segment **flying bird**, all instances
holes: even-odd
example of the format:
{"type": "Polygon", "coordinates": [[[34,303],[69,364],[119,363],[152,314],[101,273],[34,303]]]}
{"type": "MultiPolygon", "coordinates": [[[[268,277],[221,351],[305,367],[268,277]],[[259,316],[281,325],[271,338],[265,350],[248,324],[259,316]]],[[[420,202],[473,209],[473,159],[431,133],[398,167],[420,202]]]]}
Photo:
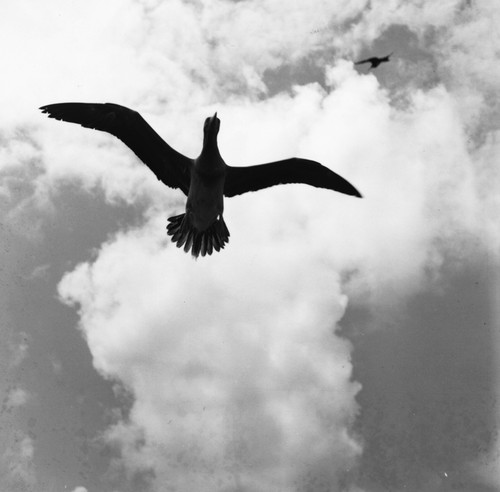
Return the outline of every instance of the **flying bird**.
{"type": "Polygon", "coordinates": [[[372,57],[353,63],[356,65],[358,65],[366,63],[370,63],[372,65],[369,67],[369,71],[370,70],[377,67],[382,63],[391,61],[390,60],[390,56],[392,56],[393,52],[389,53],[391,54],[384,56],[386,57],[372,57]]]}
{"type": "Polygon", "coordinates": [[[245,167],[233,167],[226,164],[220,154],[217,143],[220,121],[216,114],[205,119],[202,151],[197,158],[191,159],[176,151],[163,140],[138,112],[117,104],[107,103],[89,103],[72,102],[46,105],[39,108],[42,112],[55,119],[79,124],[86,127],[110,133],[127,145],[154,173],[168,187],[180,189],[187,197],[185,213],[170,217],[167,232],[179,248],[183,246],[185,252],[191,251],[193,257],[209,255],[214,251],[220,251],[229,240],[229,231],[223,219],[224,198],[281,184],[294,183],[304,183],[316,187],[329,189],[349,195],[361,197],[359,191],[342,177],[315,161],[295,157],[265,164],[245,167]]]}

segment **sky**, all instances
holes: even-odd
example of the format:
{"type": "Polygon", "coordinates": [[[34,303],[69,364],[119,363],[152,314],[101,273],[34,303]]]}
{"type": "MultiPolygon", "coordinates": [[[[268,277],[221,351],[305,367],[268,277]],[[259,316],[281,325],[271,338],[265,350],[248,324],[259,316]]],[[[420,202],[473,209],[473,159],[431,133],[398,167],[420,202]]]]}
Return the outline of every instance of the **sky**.
{"type": "Polygon", "coordinates": [[[4,0],[0,20],[0,274],[0,490],[8,492],[200,492],[500,492],[500,475],[500,310],[499,231],[500,81],[500,6],[496,0],[307,0],[85,0],[4,0]],[[362,200],[303,185],[280,186],[225,200],[224,218],[232,236],[224,251],[196,260],[174,246],[166,234],[167,217],[182,213],[186,199],[180,191],[167,188],[121,142],[111,136],[47,118],[37,109],[42,105],[70,101],[118,103],[137,110],[173,148],[193,158],[201,151],[203,120],[217,110],[221,123],[218,146],[226,163],[239,167],[296,156],[317,160],[349,180],[365,196],[362,200]],[[372,70],[353,61],[394,52],[390,61],[372,70]]]}

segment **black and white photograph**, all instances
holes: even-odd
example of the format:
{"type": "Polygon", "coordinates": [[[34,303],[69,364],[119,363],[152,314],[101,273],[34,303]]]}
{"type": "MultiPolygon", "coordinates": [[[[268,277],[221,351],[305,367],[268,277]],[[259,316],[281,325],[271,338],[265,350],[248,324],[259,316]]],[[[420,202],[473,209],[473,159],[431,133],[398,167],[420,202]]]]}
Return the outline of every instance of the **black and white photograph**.
{"type": "Polygon", "coordinates": [[[491,0],[1,0],[0,21],[0,492],[500,492],[500,1],[491,0]]]}

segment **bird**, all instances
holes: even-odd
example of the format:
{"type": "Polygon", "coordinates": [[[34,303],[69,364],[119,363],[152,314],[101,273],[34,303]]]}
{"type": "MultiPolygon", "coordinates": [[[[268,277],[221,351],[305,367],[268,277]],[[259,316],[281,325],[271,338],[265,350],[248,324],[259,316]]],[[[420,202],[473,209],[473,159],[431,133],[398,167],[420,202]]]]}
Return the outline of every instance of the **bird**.
{"type": "Polygon", "coordinates": [[[369,71],[370,70],[377,67],[382,63],[391,61],[390,60],[390,56],[392,56],[393,52],[389,53],[391,54],[384,56],[386,57],[372,57],[353,63],[356,65],[358,65],[366,63],[370,63],[372,65],[369,67],[369,71]]]}
{"type": "Polygon", "coordinates": [[[178,152],[165,142],[137,111],[112,103],[67,102],[46,105],[38,108],[51,119],[79,124],[84,127],[110,133],[119,139],[134,152],[141,161],[146,164],[161,182],[170,188],[179,189],[187,196],[185,212],[168,218],[167,233],[175,244],[196,258],[220,251],[228,243],[230,234],[223,218],[224,198],[283,184],[294,183],[304,183],[315,187],[328,189],[361,198],[361,193],[345,179],[316,161],[294,157],[264,164],[242,167],[234,167],[226,164],[220,154],[217,141],[220,123],[217,113],[205,119],[202,150],[197,158],[192,159],[178,152]]]}

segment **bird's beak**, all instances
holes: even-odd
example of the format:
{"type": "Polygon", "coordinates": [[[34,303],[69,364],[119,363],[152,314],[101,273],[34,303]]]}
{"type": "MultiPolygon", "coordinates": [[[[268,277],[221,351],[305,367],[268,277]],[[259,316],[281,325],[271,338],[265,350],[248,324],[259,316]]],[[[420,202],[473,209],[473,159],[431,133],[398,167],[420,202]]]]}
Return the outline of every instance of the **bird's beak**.
{"type": "Polygon", "coordinates": [[[217,117],[217,112],[215,112],[213,116],[210,119],[210,126],[218,130],[219,122],[219,121],[217,117]]]}
{"type": "Polygon", "coordinates": [[[205,125],[204,131],[206,135],[211,135],[215,138],[216,138],[219,128],[220,122],[218,118],[217,117],[217,112],[215,112],[213,116],[207,118],[206,123],[206,127],[205,125]]]}

